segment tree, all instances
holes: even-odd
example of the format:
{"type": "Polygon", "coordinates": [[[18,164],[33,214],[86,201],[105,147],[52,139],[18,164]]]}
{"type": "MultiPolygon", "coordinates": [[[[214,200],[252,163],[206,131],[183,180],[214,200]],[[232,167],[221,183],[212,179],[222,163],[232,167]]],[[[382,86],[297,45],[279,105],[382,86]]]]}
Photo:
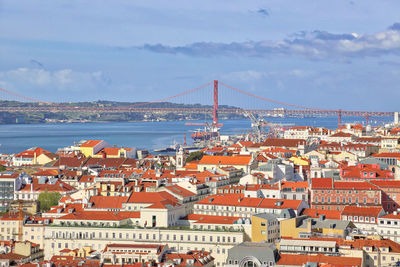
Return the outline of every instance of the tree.
{"type": "Polygon", "coordinates": [[[5,169],[7,168],[1,165],[0,166],[0,172],[7,170],[5,169]]]}
{"type": "Polygon", "coordinates": [[[51,207],[57,205],[59,200],[61,199],[61,194],[58,192],[48,192],[47,190],[44,192],[40,193],[38,199],[40,207],[40,211],[45,212],[45,211],[49,211],[51,207]]]}
{"type": "Polygon", "coordinates": [[[186,161],[187,162],[200,160],[203,156],[205,154],[201,151],[194,151],[196,152],[191,152],[187,158],[186,161]]]}

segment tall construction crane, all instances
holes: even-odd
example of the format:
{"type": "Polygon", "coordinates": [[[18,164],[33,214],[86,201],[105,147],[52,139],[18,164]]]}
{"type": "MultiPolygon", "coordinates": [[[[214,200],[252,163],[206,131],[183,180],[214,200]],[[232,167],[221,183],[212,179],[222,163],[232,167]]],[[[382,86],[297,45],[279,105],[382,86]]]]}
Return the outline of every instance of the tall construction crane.
{"type": "Polygon", "coordinates": [[[249,112],[245,111],[244,116],[250,119],[251,123],[251,127],[252,127],[255,138],[254,142],[261,142],[263,138],[264,130],[264,129],[267,125],[266,121],[262,118],[258,117],[258,118],[253,114],[249,112]]]}

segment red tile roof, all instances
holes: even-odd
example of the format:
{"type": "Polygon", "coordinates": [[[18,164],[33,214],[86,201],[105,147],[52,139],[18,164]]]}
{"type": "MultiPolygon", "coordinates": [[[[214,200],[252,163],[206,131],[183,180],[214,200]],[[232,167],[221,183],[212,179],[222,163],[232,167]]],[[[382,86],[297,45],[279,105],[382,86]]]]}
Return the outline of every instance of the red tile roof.
{"type": "Polygon", "coordinates": [[[269,138],[264,143],[263,142],[261,146],[266,146],[285,147],[298,147],[298,145],[305,144],[306,144],[306,141],[302,139],[287,139],[273,138],[269,138]]]}
{"type": "Polygon", "coordinates": [[[56,167],[63,166],[69,167],[72,168],[77,168],[81,166],[86,159],[85,157],[79,157],[81,158],[75,157],[69,157],[61,156],[52,166],[56,167]]]}
{"type": "Polygon", "coordinates": [[[31,186],[34,192],[35,191],[46,191],[69,192],[76,191],[76,188],[75,188],[68,184],[60,180],[57,180],[56,183],[52,184],[47,183],[41,184],[39,184],[38,178],[33,178],[32,180],[32,184],[25,184],[23,188],[20,189],[20,191],[31,191],[31,186]]]}
{"type": "Polygon", "coordinates": [[[312,178],[311,181],[312,185],[312,189],[322,189],[349,190],[353,189],[354,190],[378,190],[380,189],[376,186],[368,182],[362,181],[355,182],[349,181],[334,181],[334,183],[332,178],[312,178]]]}
{"type": "Polygon", "coordinates": [[[89,203],[93,203],[92,208],[99,209],[122,209],[122,204],[127,202],[127,201],[129,197],[119,196],[92,196],[89,201],[89,203]]]}
{"type": "Polygon", "coordinates": [[[139,203],[137,204],[144,203],[155,203],[160,202],[166,200],[170,200],[170,201],[178,203],[178,199],[177,199],[169,193],[165,192],[161,191],[163,192],[133,192],[129,198],[127,202],[128,203],[139,203]]]}
{"type": "Polygon", "coordinates": [[[333,185],[333,179],[331,178],[312,178],[311,181],[311,188],[314,189],[332,189],[333,185]]]}
{"type": "Polygon", "coordinates": [[[277,199],[255,198],[243,197],[243,194],[220,194],[218,195],[212,195],[200,201],[196,202],[196,204],[214,205],[221,206],[233,206],[250,207],[269,208],[280,209],[291,208],[297,210],[302,201],[300,200],[277,199]]]}
{"type": "Polygon", "coordinates": [[[84,166],[92,166],[96,165],[99,166],[103,166],[107,168],[118,168],[124,164],[127,159],[125,158],[89,158],[84,164],[84,166]]]}

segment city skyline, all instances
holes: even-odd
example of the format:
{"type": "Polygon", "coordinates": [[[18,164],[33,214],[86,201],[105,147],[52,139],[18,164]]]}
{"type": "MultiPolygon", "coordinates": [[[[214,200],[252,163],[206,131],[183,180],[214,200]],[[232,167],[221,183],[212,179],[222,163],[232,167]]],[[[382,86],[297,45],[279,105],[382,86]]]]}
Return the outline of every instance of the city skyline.
{"type": "Polygon", "coordinates": [[[215,79],[221,80],[258,95],[293,104],[337,109],[397,111],[397,99],[400,95],[399,77],[400,25],[396,11],[399,4],[394,1],[340,1],[333,3],[322,1],[308,1],[304,4],[293,1],[255,1],[251,3],[238,2],[228,5],[224,2],[188,3],[180,0],[169,4],[157,1],[114,1],[112,6],[106,6],[104,1],[60,1],[3,1],[0,5],[0,58],[0,87],[22,94],[49,101],[85,101],[89,100],[148,101],[175,94],[215,79]]]}

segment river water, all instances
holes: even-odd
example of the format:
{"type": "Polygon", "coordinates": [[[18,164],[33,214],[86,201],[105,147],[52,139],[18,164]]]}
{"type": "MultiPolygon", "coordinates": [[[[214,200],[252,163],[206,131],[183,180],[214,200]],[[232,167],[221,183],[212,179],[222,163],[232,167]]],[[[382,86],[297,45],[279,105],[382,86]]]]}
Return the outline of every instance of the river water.
{"type": "MultiPolygon", "coordinates": [[[[27,124],[0,125],[0,153],[4,153],[11,154],[20,152],[34,146],[38,146],[50,151],[55,152],[60,147],[70,146],[76,141],[91,139],[99,139],[104,140],[110,144],[115,145],[150,150],[168,146],[176,142],[183,143],[184,135],[186,132],[188,144],[191,142],[190,134],[200,126],[186,126],[184,121],[171,121],[169,122],[121,122],[99,123],[81,123],[27,124]]],[[[334,129],[337,127],[337,117],[318,117],[316,118],[266,118],[266,120],[280,123],[284,123],[299,126],[319,126],[334,129]]],[[[224,125],[221,129],[221,134],[236,134],[245,133],[250,130],[250,120],[229,120],[221,121],[224,125]]],[[[360,118],[352,118],[344,118],[343,122],[361,122],[360,118]]],[[[389,121],[393,118],[386,118],[385,122],[389,121]]]]}

